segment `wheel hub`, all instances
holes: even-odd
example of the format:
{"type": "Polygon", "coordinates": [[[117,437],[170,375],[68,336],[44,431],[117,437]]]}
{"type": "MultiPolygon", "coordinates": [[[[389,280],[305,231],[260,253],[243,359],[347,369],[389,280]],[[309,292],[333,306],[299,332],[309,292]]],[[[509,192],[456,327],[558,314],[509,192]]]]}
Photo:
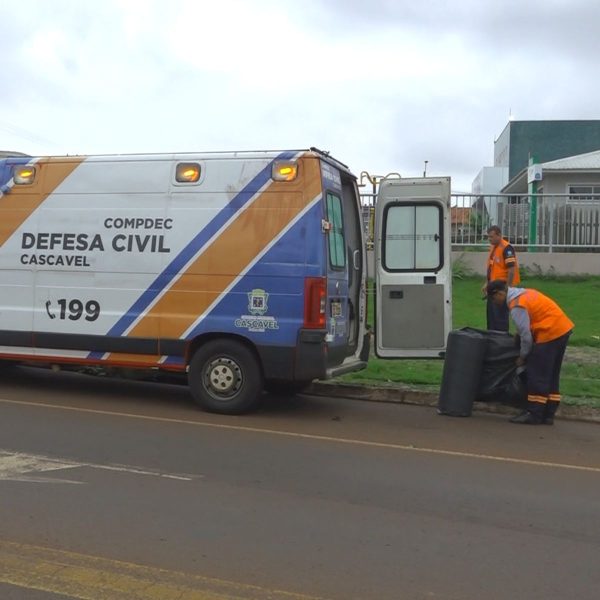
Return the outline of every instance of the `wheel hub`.
{"type": "Polygon", "coordinates": [[[238,364],[230,358],[224,357],[220,357],[210,362],[207,366],[205,372],[205,385],[208,391],[215,395],[222,397],[229,397],[235,394],[240,388],[242,384],[242,373],[238,364]]]}

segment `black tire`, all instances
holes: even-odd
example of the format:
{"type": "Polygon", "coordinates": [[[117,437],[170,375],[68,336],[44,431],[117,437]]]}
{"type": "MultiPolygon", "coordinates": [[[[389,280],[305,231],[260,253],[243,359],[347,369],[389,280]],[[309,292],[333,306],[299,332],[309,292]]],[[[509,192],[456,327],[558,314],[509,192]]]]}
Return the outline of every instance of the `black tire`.
{"type": "Polygon", "coordinates": [[[269,381],[266,381],[264,385],[264,389],[267,393],[282,396],[291,396],[300,393],[308,387],[313,382],[309,381],[292,381],[273,380],[269,381]]]}
{"type": "Polygon", "coordinates": [[[194,400],[206,411],[224,414],[242,414],[256,407],[259,401],[263,385],[262,373],[258,359],[250,349],[238,341],[226,339],[220,339],[208,342],[200,347],[194,354],[189,366],[188,381],[194,400]]]}

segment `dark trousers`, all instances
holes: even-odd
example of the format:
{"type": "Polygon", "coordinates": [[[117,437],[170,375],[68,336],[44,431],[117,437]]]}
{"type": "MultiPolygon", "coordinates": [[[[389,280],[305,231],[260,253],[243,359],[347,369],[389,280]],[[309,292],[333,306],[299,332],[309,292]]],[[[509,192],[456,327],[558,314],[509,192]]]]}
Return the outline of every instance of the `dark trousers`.
{"type": "Polygon", "coordinates": [[[562,363],[571,331],[559,338],[546,343],[534,344],[533,348],[527,359],[527,377],[528,397],[531,401],[543,403],[549,399],[556,402],[560,401],[560,374],[562,363]]]}
{"type": "Polygon", "coordinates": [[[490,330],[504,331],[509,332],[509,310],[507,304],[498,305],[494,303],[490,296],[487,299],[487,329],[490,330]]]}

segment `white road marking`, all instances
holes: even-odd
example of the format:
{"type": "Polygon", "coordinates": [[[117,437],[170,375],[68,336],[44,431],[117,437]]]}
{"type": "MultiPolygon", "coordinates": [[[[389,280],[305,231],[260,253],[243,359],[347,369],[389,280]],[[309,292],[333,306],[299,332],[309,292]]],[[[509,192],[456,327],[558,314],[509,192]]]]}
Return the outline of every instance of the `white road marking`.
{"type": "Polygon", "coordinates": [[[189,481],[200,478],[202,476],[165,473],[155,470],[150,470],[134,466],[114,464],[100,464],[85,462],[79,462],[67,459],[36,455],[6,450],[0,450],[0,480],[22,481],[44,483],[69,483],[78,484],[84,482],[52,478],[40,477],[33,474],[46,472],[88,467],[88,468],[170,479],[185,481],[189,481]]]}
{"type": "Polygon", "coordinates": [[[203,477],[199,475],[187,475],[164,473],[157,471],[147,470],[136,467],[124,465],[105,465],[90,463],[83,463],[79,466],[94,468],[95,469],[129,473],[133,474],[155,476],[157,477],[178,480],[185,481],[190,481],[203,477]]]}
{"type": "Polygon", "coordinates": [[[78,465],[71,463],[67,463],[38,456],[16,453],[5,452],[0,450],[0,480],[6,480],[27,482],[48,483],[66,483],[77,484],[82,482],[53,478],[41,477],[33,475],[24,475],[28,473],[37,473],[75,468],[78,465]]]}

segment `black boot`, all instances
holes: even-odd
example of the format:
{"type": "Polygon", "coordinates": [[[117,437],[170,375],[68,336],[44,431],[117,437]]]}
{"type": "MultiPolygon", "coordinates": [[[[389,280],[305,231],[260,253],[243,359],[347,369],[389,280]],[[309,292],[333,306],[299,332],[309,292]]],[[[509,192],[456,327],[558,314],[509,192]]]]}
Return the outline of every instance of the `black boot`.
{"type": "Polygon", "coordinates": [[[544,416],[545,404],[534,402],[529,402],[528,400],[526,409],[520,414],[511,418],[510,423],[522,424],[537,425],[542,424],[544,416]]]}
{"type": "Polygon", "coordinates": [[[556,412],[559,405],[558,401],[549,400],[545,406],[545,410],[542,422],[542,424],[550,425],[554,425],[554,417],[556,412]]]}

